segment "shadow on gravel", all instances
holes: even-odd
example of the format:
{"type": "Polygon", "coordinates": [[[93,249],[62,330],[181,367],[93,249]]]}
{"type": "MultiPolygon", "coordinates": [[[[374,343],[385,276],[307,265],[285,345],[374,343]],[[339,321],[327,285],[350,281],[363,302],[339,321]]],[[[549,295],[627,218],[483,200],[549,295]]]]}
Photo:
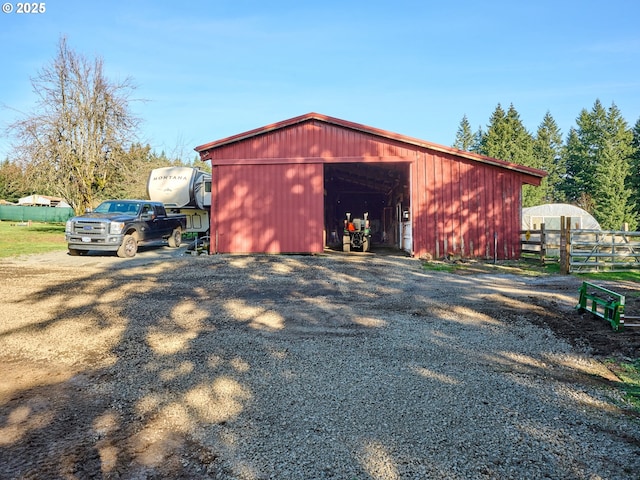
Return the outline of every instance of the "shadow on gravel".
{"type": "Polygon", "coordinates": [[[638,470],[639,427],[596,388],[615,381],[605,369],[557,339],[550,330],[538,328],[558,315],[570,315],[572,293],[530,286],[511,276],[466,277],[423,271],[418,261],[400,256],[230,256],[188,257],[128,264],[117,259],[85,274],[78,270],[57,282],[36,273],[24,282],[48,282],[6,302],[11,311],[33,312],[0,332],[6,372],[0,392],[0,478],[278,478],[387,479],[410,478],[508,478],[525,472],[532,478],[623,478],[638,470]],[[619,434],[612,428],[616,421],[627,429],[619,434]]]}

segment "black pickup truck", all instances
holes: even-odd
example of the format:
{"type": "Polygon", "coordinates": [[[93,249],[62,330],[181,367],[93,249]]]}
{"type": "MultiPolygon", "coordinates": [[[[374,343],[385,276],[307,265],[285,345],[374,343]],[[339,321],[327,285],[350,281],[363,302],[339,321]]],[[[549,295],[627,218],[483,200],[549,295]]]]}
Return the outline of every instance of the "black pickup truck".
{"type": "Polygon", "coordinates": [[[162,203],[145,200],[110,200],[102,203],[93,211],[80,216],[74,217],[67,221],[65,232],[70,255],[84,255],[92,250],[103,251],[115,251],[119,257],[127,258],[136,256],[139,245],[162,240],[167,240],[170,247],[179,247],[181,243],[182,233],[186,228],[186,215],[167,215],[165,208],[162,203]]]}

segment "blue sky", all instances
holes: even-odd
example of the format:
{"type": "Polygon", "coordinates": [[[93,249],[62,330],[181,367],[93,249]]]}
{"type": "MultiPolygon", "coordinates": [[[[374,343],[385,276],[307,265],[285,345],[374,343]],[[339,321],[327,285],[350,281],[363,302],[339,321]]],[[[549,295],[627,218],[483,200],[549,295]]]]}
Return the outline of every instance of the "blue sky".
{"type": "MultiPolygon", "coordinates": [[[[474,129],[486,126],[497,104],[514,105],[524,124],[533,134],[548,110],[555,119],[565,136],[582,109],[591,109],[597,98],[608,108],[614,101],[631,127],[640,117],[640,4],[637,0],[581,1],[406,1],[243,1],[74,1],[48,0],[43,14],[17,14],[15,1],[13,13],[0,13],[0,124],[1,128],[33,110],[36,102],[29,80],[54,59],[60,37],[65,35],[71,48],[89,58],[103,57],[106,77],[116,82],[130,77],[137,86],[131,108],[142,120],[139,137],[155,149],[190,160],[195,157],[194,146],[312,111],[451,146],[460,122],[465,113],[474,129]]],[[[0,136],[0,157],[6,158],[10,139],[0,136]]]]}

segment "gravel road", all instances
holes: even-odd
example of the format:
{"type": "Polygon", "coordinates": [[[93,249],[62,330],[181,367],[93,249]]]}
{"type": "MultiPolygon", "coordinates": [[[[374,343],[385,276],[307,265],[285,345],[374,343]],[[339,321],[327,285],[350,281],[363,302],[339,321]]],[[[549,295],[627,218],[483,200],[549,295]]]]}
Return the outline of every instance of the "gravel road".
{"type": "Polygon", "coordinates": [[[64,252],[0,260],[0,369],[0,479],[129,479],[200,478],[252,480],[291,479],[628,479],[640,476],[640,421],[611,387],[617,380],[587,345],[568,341],[548,326],[555,321],[578,323],[582,317],[573,309],[580,280],[574,277],[526,277],[504,274],[457,275],[425,270],[418,260],[397,255],[241,256],[188,256],[183,249],[150,248],[127,260],[108,255],[70,257],[64,252]]]}

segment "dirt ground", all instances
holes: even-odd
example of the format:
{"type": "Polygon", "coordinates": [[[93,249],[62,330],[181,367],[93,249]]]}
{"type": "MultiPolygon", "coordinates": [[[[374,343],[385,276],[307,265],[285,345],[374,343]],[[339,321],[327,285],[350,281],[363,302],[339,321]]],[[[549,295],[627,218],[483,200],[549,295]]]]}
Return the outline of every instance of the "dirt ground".
{"type": "MultiPolygon", "coordinates": [[[[527,320],[535,324],[549,328],[558,336],[575,346],[588,349],[593,355],[601,358],[636,359],[640,358],[640,284],[629,282],[607,281],[590,278],[586,280],[578,275],[553,275],[543,282],[544,288],[570,296],[575,296],[575,304],[578,304],[578,289],[584,280],[603,287],[625,296],[625,315],[629,317],[638,317],[637,319],[629,318],[625,321],[626,325],[638,324],[637,327],[627,326],[618,331],[614,330],[607,321],[591,313],[567,310],[567,306],[576,306],[573,304],[564,304],[561,308],[554,300],[548,301],[546,296],[536,295],[536,286],[528,295],[530,303],[542,307],[537,314],[528,315],[527,320]]],[[[519,269],[506,266],[494,266],[489,263],[460,268],[456,274],[465,276],[486,274],[494,272],[508,272],[518,275],[519,269]]]]}
{"type": "MultiPolygon", "coordinates": [[[[153,390],[134,408],[127,408],[127,396],[137,393],[109,391],[118,381],[114,365],[129,371],[140,369],[141,382],[159,374],[158,381],[169,382],[178,377],[197,374],[190,360],[167,365],[162,360],[181,351],[185,344],[197,341],[202,332],[213,334],[217,326],[207,324],[212,309],[220,306],[211,299],[228,280],[244,299],[226,302],[227,309],[251,327],[264,331],[279,330],[282,319],[257,312],[258,306],[275,302],[284,295],[295,297],[303,287],[310,290],[304,294],[323,299],[336,293],[348,296],[347,286],[358,277],[358,269],[367,269],[369,282],[380,281],[379,290],[389,289],[391,308],[420,317],[434,313],[395,298],[387,282],[403,282],[402,264],[410,266],[409,275],[421,269],[415,259],[378,258],[374,256],[348,257],[333,252],[337,262],[314,266],[332,271],[331,282],[307,285],[304,268],[298,270],[269,256],[264,260],[240,256],[191,257],[181,249],[142,248],[136,258],[124,260],[110,255],[93,254],[83,257],[71,257],[63,252],[0,260],[0,366],[0,478],[25,478],[193,478],[205,476],[198,468],[216,461],[210,449],[183,433],[194,427],[180,424],[183,413],[179,405],[167,404],[159,415],[162,394],[153,390]],[[269,286],[255,287],[265,278],[264,267],[287,277],[286,291],[271,291],[269,286]],[[143,362],[137,338],[144,334],[154,359],[143,362]],[[195,290],[190,284],[188,272],[205,271],[195,290]],[[156,323],[170,311],[174,324],[156,323]],[[136,460],[139,470],[134,472],[127,467],[136,460]],[[349,269],[338,261],[350,258],[349,269]],[[130,425],[117,434],[117,425],[130,425]],[[171,456],[159,447],[173,449],[171,456]],[[174,422],[171,429],[161,422],[174,422]],[[146,471],[140,465],[155,465],[146,471]],[[162,431],[162,444],[156,441],[162,431]]],[[[505,321],[526,322],[542,326],[594,358],[640,359],[640,327],[615,332],[605,320],[574,310],[581,278],[574,276],[517,276],[490,266],[479,270],[469,269],[447,275],[446,287],[431,285],[433,302],[442,301],[441,309],[468,311],[505,321]]],[[[229,380],[219,386],[219,398],[208,398],[194,386],[190,399],[203,416],[223,425],[248,394],[229,380]],[[208,410],[217,402],[221,405],[214,413],[208,410]]],[[[345,324],[338,314],[330,314],[322,324],[310,312],[296,320],[285,316],[290,335],[348,335],[364,325],[345,324]]],[[[627,315],[640,315],[638,284],[605,282],[600,285],[627,295],[627,315]]],[[[240,373],[248,366],[230,354],[229,367],[240,373]]],[[[349,306],[354,312],[371,300],[364,296],[349,306]]],[[[212,355],[199,361],[215,366],[222,360],[212,355]]],[[[295,264],[305,266],[305,257],[295,258],[295,264]]],[[[377,318],[367,317],[362,321],[376,324],[377,318]]],[[[325,312],[332,312],[330,304],[323,306],[325,312]]]]}
{"type": "MultiPolygon", "coordinates": [[[[533,323],[541,324],[553,330],[556,335],[579,347],[588,347],[593,355],[604,358],[630,359],[634,360],[640,358],[640,327],[625,326],[622,331],[614,331],[608,322],[589,312],[581,313],[577,312],[572,316],[555,315],[553,319],[548,320],[537,317],[532,318],[533,323]]],[[[628,283],[622,284],[615,282],[601,282],[590,280],[590,281],[621,294],[625,295],[625,311],[628,316],[640,316],[640,302],[637,296],[639,287],[628,283]]],[[[627,318],[625,325],[640,324],[640,318],[636,319],[627,318]]]]}

